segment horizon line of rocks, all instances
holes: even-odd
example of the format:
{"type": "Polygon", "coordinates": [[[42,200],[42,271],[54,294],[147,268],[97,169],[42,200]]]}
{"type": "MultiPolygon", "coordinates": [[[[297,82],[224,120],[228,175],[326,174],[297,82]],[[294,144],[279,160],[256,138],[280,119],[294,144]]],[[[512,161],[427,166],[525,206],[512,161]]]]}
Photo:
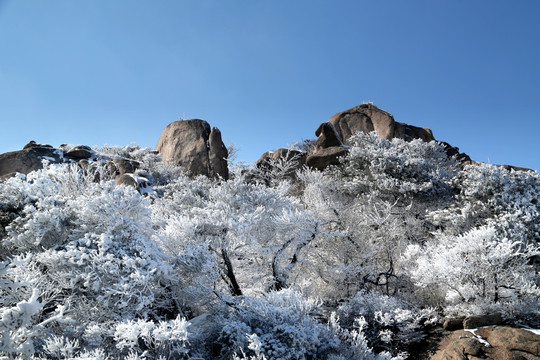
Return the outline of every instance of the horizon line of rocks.
{"type": "MultiPolygon", "coordinates": [[[[256,163],[256,167],[263,169],[270,167],[273,161],[281,159],[296,159],[298,169],[304,165],[321,171],[329,166],[339,164],[339,159],[348,153],[350,144],[348,138],[360,131],[366,133],[376,131],[379,138],[386,139],[400,138],[408,141],[419,139],[427,142],[435,140],[431,129],[396,122],[391,114],[378,108],[371,103],[365,103],[336,114],[327,121],[319,125],[315,132],[317,139],[312,142],[310,153],[280,147],[277,151],[264,153],[256,163]]],[[[155,149],[161,156],[163,161],[180,166],[192,176],[203,175],[214,178],[229,179],[228,160],[228,151],[222,139],[220,130],[216,127],[211,127],[207,121],[199,119],[173,121],[163,130],[155,149]]],[[[62,145],[56,148],[31,141],[22,150],[0,154],[0,179],[6,179],[18,173],[27,174],[32,171],[42,168],[42,160],[46,159],[55,162],[86,162],[95,155],[92,149],[85,145],[79,145],[65,152],[62,145]]],[[[136,186],[137,179],[131,175],[138,166],[126,159],[114,159],[110,165],[112,174],[116,176],[117,183],[136,186]]],[[[454,156],[463,164],[474,163],[469,156],[444,141],[440,141],[449,157],[454,156]]],[[[531,170],[508,165],[501,165],[510,170],[531,170]]]]}

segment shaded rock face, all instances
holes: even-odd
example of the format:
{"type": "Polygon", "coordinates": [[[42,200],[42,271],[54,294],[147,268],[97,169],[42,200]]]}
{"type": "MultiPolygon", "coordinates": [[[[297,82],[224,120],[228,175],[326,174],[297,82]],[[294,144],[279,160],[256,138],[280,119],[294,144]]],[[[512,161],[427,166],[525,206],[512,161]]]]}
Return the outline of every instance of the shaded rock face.
{"type": "Polygon", "coordinates": [[[319,138],[314,142],[314,146],[315,150],[338,146],[343,146],[342,140],[332,123],[328,122],[324,122],[316,129],[315,135],[319,138]]]}
{"type": "Polygon", "coordinates": [[[5,153],[0,155],[0,177],[5,178],[9,177],[17,173],[27,174],[43,167],[42,160],[48,160],[52,162],[61,162],[63,155],[62,151],[49,145],[43,145],[32,141],[23,148],[23,150],[5,153]]]}
{"type": "Polygon", "coordinates": [[[345,144],[350,145],[348,139],[358,131],[368,133],[375,130],[380,138],[390,139],[397,138],[408,140],[419,138],[427,142],[434,140],[433,134],[431,130],[427,128],[422,128],[402,123],[396,122],[391,114],[378,108],[371,104],[363,104],[336,114],[327,121],[333,124],[337,132],[343,140],[345,144]]]}
{"type": "Polygon", "coordinates": [[[83,145],[77,145],[65,153],[65,156],[72,159],[80,160],[85,159],[89,159],[95,155],[95,153],[89,146],[83,145]]]}
{"type": "Polygon", "coordinates": [[[339,158],[345,156],[350,151],[346,148],[341,146],[335,146],[319,150],[307,157],[306,164],[310,167],[315,169],[322,170],[332,165],[339,165],[340,163],[339,158]]]}
{"type": "Polygon", "coordinates": [[[185,170],[194,176],[201,175],[205,175],[211,177],[215,177],[219,176],[225,179],[228,178],[227,158],[228,154],[227,150],[222,140],[220,131],[215,127],[211,129],[209,124],[206,121],[198,119],[192,119],[173,122],[164,129],[157,144],[156,149],[161,155],[163,160],[169,162],[182,166],[185,170]]]}
{"type": "Polygon", "coordinates": [[[332,165],[339,165],[340,163],[339,158],[348,154],[348,148],[344,146],[341,140],[341,137],[331,122],[325,122],[318,127],[315,133],[318,138],[314,143],[314,152],[306,158],[306,165],[314,169],[323,170],[332,165]]]}
{"type": "Polygon", "coordinates": [[[484,327],[473,330],[461,330],[455,331],[442,340],[437,351],[431,358],[435,360],[464,360],[480,358],[496,360],[519,359],[538,359],[540,355],[540,336],[528,330],[503,326],[494,326],[490,327],[484,327]]]}
{"type": "Polygon", "coordinates": [[[439,141],[444,147],[446,153],[448,157],[450,157],[455,156],[457,160],[464,164],[471,162],[471,158],[465,153],[460,152],[458,147],[454,147],[448,143],[443,141],[439,141]]]}

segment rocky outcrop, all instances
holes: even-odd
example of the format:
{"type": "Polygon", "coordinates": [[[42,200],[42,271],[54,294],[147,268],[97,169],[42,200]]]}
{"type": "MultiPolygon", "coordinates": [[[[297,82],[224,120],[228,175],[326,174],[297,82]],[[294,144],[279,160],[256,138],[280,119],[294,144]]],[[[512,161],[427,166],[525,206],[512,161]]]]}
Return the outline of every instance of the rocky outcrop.
{"type": "Polygon", "coordinates": [[[307,166],[315,169],[322,170],[332,165],[339,165],[340,163],[339,158],[345,156],[349,151],[348,147],[344,146],[341,140],[341,137],[336,130],[333,124],[329,122],[325,122],[318,127],[315,133],[318,138],[314,143],[314,152],[307,157],[306,162],[307,166]]]}
{"type": "Polygon", "coordinates": [[[349,150],[347,148],[339,146],[331,147],[319,150],[307,157],[306,163],[309,167],[320,170],[323,170],[332,165],[339,165],[340,163],[339,158],[347,155],[349,150]]]}
{"type": "Polygon", "coordinates": [[[324,149],[332,147],[343,146],[342,140],[332,123],[328,122],[323,122],[325,123],[320,124],[315,133],[318,138],[313,145],[315,150],[324,149]]]}
{"type": "Polygon", "coordinates": [[[427,128],[423,128],[396,122],[391,114],[378,108],[371,104],[362,104],[334,115],[328,121],[333,124],[337,132],[345,144],[349,145],[348,140],[351,136],[360,131],[366,133],[376,130],[379,137],[387,139],[398,138],[409,140],[419,138],[427,142],[434,140],[433,134],[431,130],[427,128]]]}
{"type": "Polygon", "coordinates": [[[461,330],[455,331],[442,340],[437,351],[431,358],[434,360],[454,360],[485,359],[499,360],[518,359],[528,360],[539,359],[540,353],[540,336],[529,330],[504,326],[493,326],[470,330],[461,330]]]}
{"type": "Polygon", "coordinates": [[[157,144],[156,149],[161,155],[163,160],[181,166],[193,176],[204,175],[211,177],[217,177],[228,178],[227,157],[228,155],[227,150],[222,140],[220,131],[215,127],[211,129],[209,124],[206,121],[198,119],[192,119],[173,122],[164,129],[157,144]]]}
{"type": "Polygon", "coordinates": [[[32,141],[24,146],[23,150],[6,153],[0,155],[0,180],[5,180],[18,174],[22,174],[26,175],[31,172],[43,168],[43,159],[53,163],[63,163],[78,164],[81,169],[87,174],[93,174],[93,181],[98,182],[103,179],[102,173],[98,169],[100,164],[104,163],[107,170],[104,176],[109,179],[115,179],[116,185],[121,185],[132,186],[141,193],[148,193],[152,191],[149,183],[147,179],[134,173],[140,166],[139,162],[129,159],[119,158],[113,159],[99,156],[96,152],[89,147],[84,145],[79,145],[67,150],[65,145],[61,145],[60,148],[55,148],[50,145],[43,145],[32,141]]]}
{"type": "Polygon", "coordinates": [[[465,164],[469,162],[471,162],[471,158],[465,153],[460,152],[458,147],[454,147],[448,143],[443,141],[438,141],[442,144],[447,155],[449,157],[455,156],[458,161],[463,164],[465,164]]]}
{"type": "Polygon", "coordinates": [[[39,144],[34,141],[32,141],[23,147],[23,150],[5,153],[0,155],[0,177],[5,178],[10,177],[18,173],[27,174],[43,167],[43,160],[47,160],[51,162],[61,162],[63,156],[63,152],[48,145],[39,144]]]}

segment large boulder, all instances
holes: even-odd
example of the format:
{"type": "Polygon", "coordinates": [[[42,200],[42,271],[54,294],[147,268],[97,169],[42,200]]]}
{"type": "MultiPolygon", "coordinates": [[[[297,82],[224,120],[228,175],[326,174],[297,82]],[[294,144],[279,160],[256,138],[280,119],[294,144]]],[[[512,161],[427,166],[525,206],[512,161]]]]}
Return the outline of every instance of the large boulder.
{"type": "Polygon", "coordinates": [[[43,167],[43,160],[47,160],[51,162],[62,162],[63,154],[61,150],[56,149],[49,145],[43,145],[32,141],[24,147],[23,150],[0,154],[0,177],[4,178],[17,173],[27,174],[43,167]]]}
{"type": "Polygon", "coordinates": [[[119,175],[134,173],[140,166],[140,163],[134,160],[127,159],[121,158],[117,158],[108,163],[109,169],[112,174],[119,175]]]}
{"type": "Polygon", "coordinates": [[[71,159],[80,160],[85,159],[89,159],[94,156],[95,156],[95,152],[88,146],[84,145],[77,145],[71,149],[66,152],[65,151],[65,156],[71,159]]]}
{"type": "Polygon", "coordinates": [[[380,138],[390,139],[397,138],[408,140],[419,138],[427,142],[434,140],[433,134],[431,130],[427,128],[422,128],[402,123],[396,122],[391,114],[378,108],[372,104],[362,104],[337,114],[330,118],[328,121],[333,124],[337,132],[346,145],[350,145],[348,140],[351,136],[360,131],[367,133],[375,130],[380,138]]]}
{"type": "Polygon", "coordinates": [[[215,127],[211,129],[209,124],[206,121],[198,119],[192,119],[173,122],[164,129],[155,149],[161,154],[163,160],[181,166],[193,176],[204,175],[211,177],[215,177],[219,176],[225,179],[228,178],[227,158],[228,154],[227,150],[222,140],[220,131],[215,127]]]}
{"type": "Polygon", "coordinates": [[[438,350],[430,359],[437,360],[464,360],[480,358],[496,360],[519,359],[539,359],[540,355],[540,335],[528,330],[504,326],[492,326],[471,330],[460,330],[450,333],[447,337],[443,339],[439,345],[438,350]]]}

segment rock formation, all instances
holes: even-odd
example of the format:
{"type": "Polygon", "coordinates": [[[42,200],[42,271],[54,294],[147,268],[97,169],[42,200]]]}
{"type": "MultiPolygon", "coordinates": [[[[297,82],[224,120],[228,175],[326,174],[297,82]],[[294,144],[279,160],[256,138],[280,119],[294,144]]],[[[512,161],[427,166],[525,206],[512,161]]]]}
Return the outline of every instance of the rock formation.
{"type": "Polygon", "coordinates": [[[84,145],[78,145],[67,151],[64,155],[70,159],[81,160],[85,159],[86,160],[91,158],[95,156],[95,152],[88,146],[84,145]]]}
{"type": "Polygon", "coordinates": [[[429,359],[438,360],[457,360],[480,359],[505,360],[510,359],[540,359],[540,335],[528,330],[504,326],[493,326],[491,327],[484,327],[477,329],[454,331],[440,342],[437,352],[429,359]]]}
{"type": "Polygon", "coordinates": [[[348,154],[348,149],[344,147],[331,147],[329,148],[321,149],[308,156],[306,162],[308,166],[315,169],[322,170],[332,165],[340,165],[339,157],[340,158],[348,154]]]}
{"type": "Polygon", "coordinates": [[[27,174],[43,167],[42,160],[47,160],[53,162],[60,162],[63,157],[63,152],[48,145],[39,144],[34,141],[32,141],[24,146],[23,150],[5,153],[0,155],[0,178],[9,178],[17,173],[27,174]]]}
{"type": "Polygon", "coordinates": [[[181,166],[188,172],[194,176],[201,175],[205,175],[211,177],[215,177],[219,176],[225,179],[228,178],[227,158],[228,154],[227,150],[222,140],[220,131],[215,127],[211,129],[209,124],[206,121],[198,119],[192,119],[173,122],[164,129],[157,144],[156,149],[161,155],[163,160],[181,166]]]}
{"type": "Polygon", "coordinates": [[[334,115],[328,121],[333,124],[336,130],[345,144],[350,145],[348,139],[358,131],[368,133],[375,130],[380,138],[390,139],[395,138],[400,138],[406,140],[410,140],[418,138],[428,142],[434,140],[433,134],[431,130],[427,128],[422,128],[402,123],[396,122],[391,114],[378,108],[371,104],[362,104],[334,115]]]}
{"type": "Polygon", "coordinates": [[[347,147],[343,144],[340,136],[331,122],[325,122],[318,127],[315,133],[318,138],[313,145],[315,151],[306,158],[306,163],[309,167],[320,170],[323,170],[329,166],[334,165],[339,165],[339,158],[345,156],[349,151],[347,147]]]}

